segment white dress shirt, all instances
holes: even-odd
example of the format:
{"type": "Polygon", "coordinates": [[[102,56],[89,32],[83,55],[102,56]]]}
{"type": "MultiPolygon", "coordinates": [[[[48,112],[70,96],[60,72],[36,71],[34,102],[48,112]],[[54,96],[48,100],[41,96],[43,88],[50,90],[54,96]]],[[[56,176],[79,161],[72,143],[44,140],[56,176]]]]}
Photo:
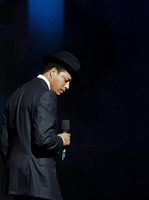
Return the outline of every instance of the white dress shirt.
{"type": "Polygon", "coordinates": [[[49,90],[51,90],[50,83],[46,77],[40,74],[36,77],[39,78],[40,78],[44,80],[48,86],[49,90]]]}

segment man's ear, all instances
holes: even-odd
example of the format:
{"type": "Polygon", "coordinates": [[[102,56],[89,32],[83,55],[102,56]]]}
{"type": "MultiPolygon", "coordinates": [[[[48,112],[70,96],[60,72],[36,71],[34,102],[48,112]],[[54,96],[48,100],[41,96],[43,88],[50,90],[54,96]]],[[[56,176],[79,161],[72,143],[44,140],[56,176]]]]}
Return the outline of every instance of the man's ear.
{"type": "Polygon", "coordinates": [[[49,71],[50,75],[51,79],[52,78],[57,74],[57,69],[55,67],[53,68],[49,71]]]}

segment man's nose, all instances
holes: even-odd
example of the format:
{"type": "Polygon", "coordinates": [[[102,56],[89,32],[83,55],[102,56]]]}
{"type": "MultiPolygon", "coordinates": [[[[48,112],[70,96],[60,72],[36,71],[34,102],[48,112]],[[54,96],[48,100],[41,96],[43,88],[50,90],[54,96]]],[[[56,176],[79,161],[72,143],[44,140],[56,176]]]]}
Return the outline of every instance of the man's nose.
{"type": "Polygon", "coordinates": [[[65,84],[65,88],[68,89],[70,88],[70,82],[68,82],[65,84]]]}

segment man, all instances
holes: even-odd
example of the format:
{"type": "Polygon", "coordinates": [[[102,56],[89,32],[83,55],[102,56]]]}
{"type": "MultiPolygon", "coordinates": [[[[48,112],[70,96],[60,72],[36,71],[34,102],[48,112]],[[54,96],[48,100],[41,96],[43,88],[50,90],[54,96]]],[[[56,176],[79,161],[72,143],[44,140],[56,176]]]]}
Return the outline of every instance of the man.
{"type": "Polygon", "coordinates": [[[50,55],[47,55],[43,57],[44,64],[46,65],[43,75],[41,75],[17,89],[8,99],[6,103],[6,109],[3,116],[2,129],[0,136],[0,147],[1,155],[5,164],[6,168],[3,187],[3,193],[15,195],[15,199],[23,200],[38,199],[58,200],[62,200],[61,192],[60,191],[56,173],[55,158],[56,155],[61,155],[64,147],[70,144],[70,133],[65,133],[57,134],[57,121],[56,112],[57,102],[56,95],[60,95],[69,89],[71,81],[74,85],[79,83],[78,72],[80,68],[80,62],[71,54],[68,52],[62,51],[54,56],[50,55]]]}

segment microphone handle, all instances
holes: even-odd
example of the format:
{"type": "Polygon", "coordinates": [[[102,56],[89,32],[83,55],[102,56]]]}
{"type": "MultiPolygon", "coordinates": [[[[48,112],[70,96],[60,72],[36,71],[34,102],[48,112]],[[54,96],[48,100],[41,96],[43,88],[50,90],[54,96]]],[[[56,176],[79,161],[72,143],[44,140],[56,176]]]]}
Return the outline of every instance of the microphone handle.
{"type": "Polygon", "coordinates": [[[63,149],[62,156],[62,161],[64,161],[66,154],[66,149],[67,148],[63,149]]]}
{"type": "MultiPolygon", "coordinates": [[[[66,148],[65,146],[62,152],[62,161],[64,161],[66,154],[66,148]]],[[[66,131],[65,131],[62,133],[66,133],[66,131]]]]}

